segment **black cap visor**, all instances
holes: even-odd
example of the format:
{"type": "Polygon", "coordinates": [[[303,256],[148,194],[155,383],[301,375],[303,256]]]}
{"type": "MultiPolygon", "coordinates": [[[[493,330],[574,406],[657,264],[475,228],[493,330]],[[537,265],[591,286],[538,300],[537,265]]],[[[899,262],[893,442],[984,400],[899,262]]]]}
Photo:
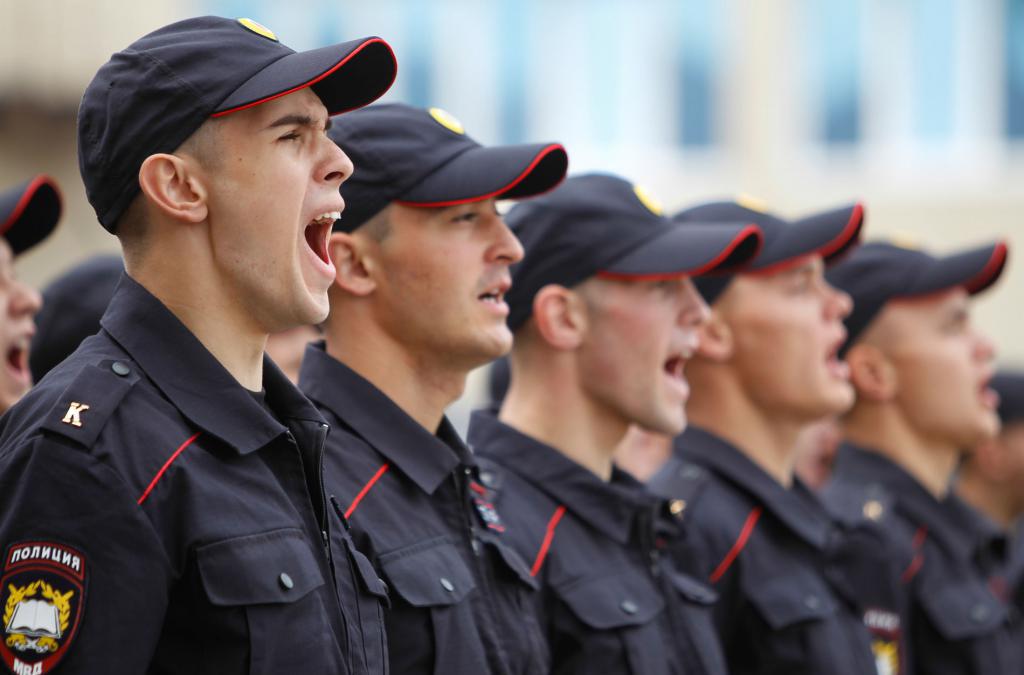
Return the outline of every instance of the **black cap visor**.
{"type": "Polygon", "coordinates": [[[762,245],[762,234],[758,227],[748,224],[720,225],[685,224],[672,227],[647,240],[601,270],[597,276],[604,278],[631,280],[659,280],[729,271],[740,269],[756,256],[762,245]]]}
{"type": "Polygon", "coordinates": [[[568,166],[567,153],[561,144],[530,144],[510,146],[473,147],[458,155],[434,171],[396,200],[400,204],[416,207],[447,207],[491,198],[504,199],[517,199],[539,195],[556,187],[565,177],[568,166]]]}
{"type": "Polygon", "coordinates": [[[937,259],[917,277],[906,293],[900,295],[905,298],[919,297],[941,292],[962,286],[971,295],[982,292],[996,282],[1004,269],[1008,255],[1007,245],[1003,242],[996,243],[937,259]]]}
{"type": "Polygon", "coordinates": [[[397,63],[391,47],[383,39],[372,37],[287,55],[275,61],[251,77],[219,105],[213,116],[218,117],[249,108],[310,86],[320,98],[331,116],[365,106],[382,96],[391,86],[397,74],[397,63]]]}
{"type": "Polygon", "coordinates": [[[48,176],[38,175],[19,188],[12,189],[0,195],[0,233],[7,241],[15,255],[27,250],[47,237],[56,226],[60,218],[62,208],[60,195],[57,186],[48,176]]]}
{"type": "Polygon", "coordinates": [[[765,249],[760,256],[751,266],[751,271],[761,273],[772,273],[777,272],[810,255],[820,254],[828,265],[838,259],[858,242],[864,220],[864,209],[859,203],[850,206],[820,213],[795,221],[780,234],[778,239],[765,249]]]}

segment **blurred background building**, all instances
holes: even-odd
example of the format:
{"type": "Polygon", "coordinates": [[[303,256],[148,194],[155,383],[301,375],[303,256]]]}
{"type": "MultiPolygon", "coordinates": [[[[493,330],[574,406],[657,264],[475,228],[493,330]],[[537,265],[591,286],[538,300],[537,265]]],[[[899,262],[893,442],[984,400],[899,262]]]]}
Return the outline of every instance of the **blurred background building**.
{"type": "Polygon", "coordinates": [[[0,186],[9,185],[36,171],[52,173],[64,187],[68,212],[57,235],[19,261],[21,276],[40,285],[79,259],[101,250],[116,250],[116,241],[97,226],[78,177],[75,143],[75,112],[83,88],[108,55],[159,25],[194,14],[245,15],[271,27],[286,44],[301,49],[364,35],[379,35],[392,42],[399,60],[399,78],[386,99],[443,107],[458,117],[473,136],[485,143],[558,140],[569,148],[572,171],[614,170],[648,186],[672,210],[693,202],[746,192],[787,216],[857,199],[868,205],[868,237],[900,234],[940,251],[1003,235],[1013,245],[1008,276],[978,303],[977,321],[995,336],[1005,361],[1024,362],[1024,317],[1019,313],[1024,277],[1024,0],[451,0],[146,0],[0,0],[0,186]]]}

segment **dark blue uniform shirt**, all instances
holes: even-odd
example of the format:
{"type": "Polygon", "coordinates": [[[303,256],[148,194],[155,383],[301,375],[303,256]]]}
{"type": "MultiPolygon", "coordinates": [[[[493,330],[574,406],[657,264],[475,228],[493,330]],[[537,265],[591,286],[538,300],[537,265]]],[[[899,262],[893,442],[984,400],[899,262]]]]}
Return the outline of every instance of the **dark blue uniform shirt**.
{"type": "Polygon", "coordinates": [[[675,570],[665,552],[669,539],[679,532],[676,524],[667,511],[668,505],[647,491],[639,482],[617,468],[607,483],[560,452],[500,422],[492,412],[476,412],[471,420],[469,441],[480,457],[487,496],[499,509],[510,540],[531,565],[531,573],[540,581],[542,591],[535,608],[552,652],[553,674],[725,674],[725,665],[712,624],[710,607],[715,595],[705,586],[675,570]]]}
{"type": "Polygon", "coordinates": [[[899,620],[891,604],[891,594],[879,593],[877,598],[863,598],[864,580],[878,576],[877,561],[871,557],[872,541],[841,533],[815,498],[798,483],[791,489],[784,488],[734,446],[693,425],[675,440],[674,455],[649,484],[656,493],[675,500],[673,510],[683,517],[684,545],[676,549],[680,564],[698,564],[699,578],[710,580],[720,599],[715,608],[715,620],[731,673],[735,675],[755,674],[818,675],[876,675],[876,660],[864,616],[870,611],[880,625],[899,620]]]}
{"type": "Polygon", "coordinates": [[[476,500],[478,486],[476,461],[446,419],[435,436],[426,430],[369,382],[325,352],[322,343],[308,347],[301,370],[300,386],[335,427],[328,441],[325,475],[337,522],[348,522],[357,547],[368,555],[385,583],[390,587],[391,607],[385,616],[390,643],[391,673],[480,674],[529,674],[547,672],[547,656],[537,624],[525,610],[532,601],[536,586],[520,556],[503,543],[504,535],[492,520],[497,516],[476,500]]]}
{"type": "Polygon", "coordinates": [[[317,411],[268,359],[263,364],[268,413],[158,300],[133,280],[124,276],[102,320],[102,328],[3,417],[0,438],[0,545],[3,553],[0,610],[4,612],[0,653],[13,672],[49,672],[115,675],[149,673],[229,674],[336,673],[365,672],[352,637],[360,633],[350,594],[357,593],[344,550],[334,552],[325,544],[330,527],[320,478],[326,424],[317,411]]]}
{"type": "Polygon", "coordinates": [[[973,675],[1021,672],[1021,651],[1024,647],[1017,610],[1006,593],[1000,591],[997,580],[1005,569],[1005,542],[992,524],[986,525],[955,496],[940,502],[898,465],[879,454],[846,443],[839,449],[832,479],[822,495],[829,509],[841,517],[865,520],[886,536],[890,555],[899,568],[906,605],[906,625],[912,665],[910,672],[932,675],[973,675]]]}

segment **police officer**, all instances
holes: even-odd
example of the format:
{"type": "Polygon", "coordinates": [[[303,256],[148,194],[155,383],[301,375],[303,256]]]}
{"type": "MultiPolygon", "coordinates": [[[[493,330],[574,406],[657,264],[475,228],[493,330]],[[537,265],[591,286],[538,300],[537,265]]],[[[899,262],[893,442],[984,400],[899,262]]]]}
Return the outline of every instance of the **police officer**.
{"type": "Polygon", "coordinates": [[[663,552],[677,530],[668,505],[614,465],[612,453],[632,422],[673,435],[683,429],[688,386],[682,370],[695,349],[698,329],[709,311],[687,275],[737,267],[750,259],[760,244],[760,234],[752,225],[700,228],[675,226],[643,190],[611,174],[577,175],[549,195],[514,208],[507,217],[526,248],[525,261],[515,268],[509,299],[509,326],[515,331],[510,388],[499,413],[479,412],[472,418],[468,440],[486,463],[481,497],[500,511],[507,534],[543,589],[533,608],[548,637],[554,673],[690,674],[727,672],[712,626],[709,607],[715,596],[706,586],[674,569],[663,552]]]}
{"type": "Polygon", "coordinates": [[[446,111],[391,104],[373,106],[346,116],[332,128],[332,138],[351,155],[360,169],[340,190],[348,206],[330,239],[330,252],[338,268],[331,290],[331,314],[324,327],[325,342],[307,349],[299,384],[338,432],[329,437],[325,466],[325,480],[335,521],[373,561],[373,568],[362,569],[368,588],[390,592],[391,606],[386,614],[391,673],[542,673],[547,666],[538,628],[521,610],[534,585],[522,560],[506,546],[492,510],[479,502],[476,461],[445,417],[444,409],[462,394],[468,372],[508,351],[512,339],[505,325],[508,267],[522,257],[522,249],[496,211],[496,200],[526,197],[551,189],[564,178],[568,156],[558,143],[485,148],[466,135],[462,125],[446,111]]]}
{"type": "Polygon", "coordinates": [[[885,535],[901,573],[900,582],[907,601],[907,628],[911,650],[911,672],[933,675],[1019,672],[1022,641],[1015,620],[1004,599],[997,596],[989,584],[993,527],[986,536],[976,528],[978,519],[964,519],[964,506],[949,490],[961,452],[994,437],[998,430],[997,397],[989,386],[995,347],[970,321],[970,297],[990,287],[1000,276],[1008,253],[1004,243],[996,243],[942,257],[880,241],[863,247],[829,272],[829,279],[854,297],[855,308],[846,321],[848,336],[843,349],[857,394],[856,406],[842,419],[843,438],[831,482],[824,493],[827,503],[839,515],[871,522],[885,535]]]}
{"type": "Polygon", "coordinates": [[[752,220],[764,230],[765,246],[748,271],[735,276],[699,278],[696,284],[713,309],[698,351],[687,369],[694,391],[687,409],[692,424],[674,442],[674,456],[649,483],[657,492],[676,500],[687,531],[687,547],[677,551],[679,562],[695,564],[700,578],[709,581],[720,597],[714,617],[732,673],[790,673],[875,674],[877,669],[863,615],[878,604],[864,595],[863,579],[873,577],[870,543],[840,531],[793,472],[797,438],[803,428],[852,404],[852,390],[835,355],[844,335],[842,319],[850,309],[849,297],[828,285],[822,276],[825,265],[857,243],[863,220],[863,210],[857,204],[791,223],[761,210],[728,201],[697,206],[676,216],[680,222],[752,220]]]}
{"type": "Polygon", "coordinates": [[[15,277],[14,262],[17,256],[45,239],[56,227],[62,211],[60,196],[56,183],[47,175],[38,175],[24,183],[0,193],[0,318],[0,349],[6,361],[6,368],[0,369],[0,413],[4,412],[20,399],[32,385],[33,379],[28,367],[29,345],[35,331],[34,318],[40,309],[41,299],[37,291],[15,277]]]}
{"type": "Polygon", "coordinates": [[[4,612],[0,659],[13,673],[218,673],[344,673],[363,668],[351,636],[359,618],[345,593],[357,591],[345,550],[332,550],[320,466],[327,427],[317,412],[262,353],[269,332],[324,319],[333,270],[325,255],[330,227],[342,206],[337,187],[353,171],[350,161],[324,133],[330,115],[366,104],[390,87],[396,67],[388,44],[374,37],[298,54],[280,43],[272,31],[248,19],[200,17],[168,25],[137,40],[103,65],[85,91],[79,113],[79,159],[86,192],[101,224],[120,239],[127,271],[102,320],[102,327],[5,416],[0,441],[0,611],[4,612]]]}

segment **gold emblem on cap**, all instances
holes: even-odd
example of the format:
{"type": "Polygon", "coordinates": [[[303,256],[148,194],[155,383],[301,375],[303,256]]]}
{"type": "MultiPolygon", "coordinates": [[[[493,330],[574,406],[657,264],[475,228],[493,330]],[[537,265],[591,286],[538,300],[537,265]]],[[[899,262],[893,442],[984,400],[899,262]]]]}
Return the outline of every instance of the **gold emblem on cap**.
{"type": "Polygon", "coordinates": [[[638,185],[634,185],[633,188],[635,194],[641,203],[650,211],[656,215],[663,215],[663,207],[660,201],[656,198],[646,189],[638,185]]]}
{"type": "Polygon", "coordinates": [[[740,194],[735,198],[736,203],[745,208],[761,213],[766,213],[769,209],[766,201],[748,194],[740,194]]]}
{"type": "Polygon", "coordinates": [[[258,22],[248,18],[240,18],[236,21],[249,30],[257,34],[274,41],[278,41],[276,34],[271,30],[258,22]]]}
{"type": "Polygon", "coordinates": [[[454,133],[461,135],[465,134],[464,128],[460,121],[448,112],[440,108],[432,107],[428,111],[432,118],[441,125],[454,133]]]}

